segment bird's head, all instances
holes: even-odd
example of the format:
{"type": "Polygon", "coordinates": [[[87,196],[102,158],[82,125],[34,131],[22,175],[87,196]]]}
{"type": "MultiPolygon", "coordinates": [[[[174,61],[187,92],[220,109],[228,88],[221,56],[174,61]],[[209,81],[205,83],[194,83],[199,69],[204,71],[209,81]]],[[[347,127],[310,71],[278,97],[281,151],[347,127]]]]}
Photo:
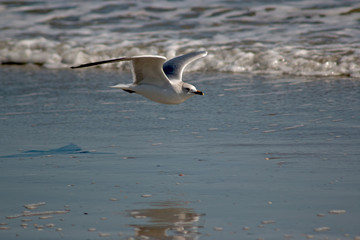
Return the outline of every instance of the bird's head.
{"type": "Polygon", "coordinates": [[[190,84],[186,83],[185,82],[182,86],[182,91],[186,94],[191,95],[195,94],[200,95],[204,95],[204,93],[203,92],[196,89],[196,87],[190,84]]]}

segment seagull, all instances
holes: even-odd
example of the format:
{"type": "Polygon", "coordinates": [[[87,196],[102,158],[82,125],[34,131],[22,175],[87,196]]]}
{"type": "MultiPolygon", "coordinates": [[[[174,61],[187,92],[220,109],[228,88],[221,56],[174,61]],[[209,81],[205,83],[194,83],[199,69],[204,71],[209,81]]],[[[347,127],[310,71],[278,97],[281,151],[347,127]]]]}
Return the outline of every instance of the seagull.
{"type": "Polygon", "coordinates": [[[190,63],[207,55],[207,51],[197,51],[178,56],[167,61],[165,57],[154,55],[146,55],[129,57],[125,57],[90,63],[84,64],[77,66],[71,67],[72,69],[88,67],[102,64],[126,61],[132,61],[132,66],[133,82],[130,84],[119,84],[110,87],[114,88],[121,89],[129,93],[135,93],[143,96],[153,101],[164,104],[179,104],[195,95],[205,95],[202,91],[197,90],[196,87],[188,83],[182,82],[182,75],[185,68],[190,63]]]}

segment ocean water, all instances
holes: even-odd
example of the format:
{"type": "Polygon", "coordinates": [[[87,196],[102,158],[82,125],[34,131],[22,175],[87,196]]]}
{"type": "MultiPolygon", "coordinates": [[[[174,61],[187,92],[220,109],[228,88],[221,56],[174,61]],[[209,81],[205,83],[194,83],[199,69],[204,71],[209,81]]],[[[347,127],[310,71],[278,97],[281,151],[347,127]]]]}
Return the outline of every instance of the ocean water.
{"type": "Polygon", "coordinates": [[[154,240],[165,239],[227,239],[301,239],[358,239],[360,217],[360,148],[360,82],[354,78],[287,77],[217,73],[187,73],[183,76],[205,92],[205,96],[196,96],[179,105],[165,105],[152,102],[141,96],[106,87],[116,83],[129,81],[132,74],[95,68],[82,70],[60,69],[44,69],[40,67],[8,66],[0,68],[0,189],[0,239],[150,239],[154,240]]]}
{"type": "MultiPolygon", "coordinates": [[[[169,57],[195,50],[204,49],[209,50],[209,56],[203,61],[191,65],[189,70],[241,73],[245,72],[284,75],[313,76],[333,76],[360,77],[360,16],[360,3],[356,0],[296,0],[212,1],[189,0],[175,1],[171,0],[151,1],[74,1],[62,0],[6,1],[0,0],[0,63],[5,64],[36,64],[49,68],[65,68],[73,65],[116,57],[146,54],[158,54],[169,57]]],[[[129,68],[120,64],[102,65],[105,68],[129,68]]]]}
{"type": "Polygon", "coordinates": [[[198,0],[140,1],[40,1],[0,1],[0,135],[0,239],[70,239],[173,240],[294,239],[359,240],[360,204],[360,99],[359,22],[360,3],[356,1],[315,0],[311,1],[202,1],[198,0]],[[180,105],[164,105],[149,101],[141,96],[107,87],[112,85],[132,82],[128,64],[110,64],[87,69],[71,70],[70,66],[109,58],[147,54],[158,54],[169,57],[199,49],[208,50],[208,56],[188,66],[183,79],[193,84],[206,95],[193,97],[180,105]]]}

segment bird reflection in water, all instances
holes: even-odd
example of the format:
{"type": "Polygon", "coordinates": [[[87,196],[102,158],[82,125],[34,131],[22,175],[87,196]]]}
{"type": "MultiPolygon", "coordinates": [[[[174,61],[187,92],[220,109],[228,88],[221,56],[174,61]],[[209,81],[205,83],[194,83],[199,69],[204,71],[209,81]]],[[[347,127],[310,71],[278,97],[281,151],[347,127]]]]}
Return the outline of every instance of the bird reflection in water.
{"type": "Polygon", "coordinates": [[[128,211],[130,216],[136,219],[143,219],[146,221],[142,224],[131,224],[130,226],[135,228],[135,237],[144,237],[147,239],[157,239],[161,240],[165,239],[182,240],[189,240],[198,239],[199,235],[198,229],[199,227],[200,214],[196,213],[193,208],[184,208],[185,202],[172,202],[168,201],[166,202],[161,202],[153,203],[151,208],[128,211]]]}

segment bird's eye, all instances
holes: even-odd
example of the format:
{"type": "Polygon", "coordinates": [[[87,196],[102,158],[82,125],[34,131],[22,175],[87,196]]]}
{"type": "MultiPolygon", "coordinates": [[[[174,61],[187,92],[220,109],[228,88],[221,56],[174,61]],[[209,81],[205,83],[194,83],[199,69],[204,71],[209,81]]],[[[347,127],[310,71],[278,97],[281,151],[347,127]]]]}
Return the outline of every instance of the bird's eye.
{"type": "Polygon", "coordinates": [[[190,91],[190,88],[185,88],[186,91],[190,91]]]}

